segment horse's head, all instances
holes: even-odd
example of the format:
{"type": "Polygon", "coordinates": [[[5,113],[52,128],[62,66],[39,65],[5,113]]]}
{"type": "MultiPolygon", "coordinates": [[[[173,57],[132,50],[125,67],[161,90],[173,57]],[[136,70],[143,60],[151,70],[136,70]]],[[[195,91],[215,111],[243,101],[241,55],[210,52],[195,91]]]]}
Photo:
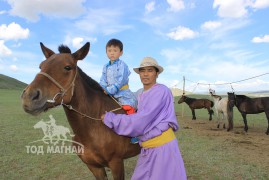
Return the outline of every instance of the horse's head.
{"type": "Polygon", "coordinates": [[[180,104],[184,102],[185,102],[185,101],[187,97],[184,95],[183,94],[179,100],[178,99],[178,104],[180,104]]]}
{"type": "Polygon", "coordinates": [[[46,123],[42,120],[38,122],[33,126],[34,128],[35,129],[45,127],[46,127],[46,123]]]}
{"type": "Polygon", "coordinates": [[[231,108],[232,107],[236,104],[236,98],[234,92],[227,92],[228,96],[228,102],[231,108]]]}
{"type": "Polygon", "coordinates": [[[68,47],[62,45],[58,48],[60,52],[59,54],[56,54],[51,50],[40,43],[42,51],[46,58],[40,65],[41,71],[37,74],[35,78],[26,88],[23,92],[21,97],[22,99],[22,104],[25,111],[33,115],[36,115],[51,108],[61,104],[62,103],[68,104],[72,98],[74,87],[77,71],[77,61],[85,58],[89,51],[90,43],[88,42],[81,48],[74,53],[72,53],[68,47]]]}

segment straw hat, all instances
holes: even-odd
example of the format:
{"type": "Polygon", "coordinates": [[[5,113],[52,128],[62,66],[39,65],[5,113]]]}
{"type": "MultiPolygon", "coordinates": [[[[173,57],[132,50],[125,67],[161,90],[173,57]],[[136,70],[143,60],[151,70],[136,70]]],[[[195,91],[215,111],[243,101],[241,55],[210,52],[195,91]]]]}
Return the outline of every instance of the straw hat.
{"type": "Polygon", "coordinates": [[[153,58],[149,57],[145,57],[145,59],[144,57],[140,64],[140,67],[134,68],[133,69],[135,72],[139,74],[139,69],[145,67],[151,66],[155,67],[160,71],[158,72],[159,74],[163,72],[163,70],[164,70],[162,66],[158,65],[157,61],[153,58]]]}

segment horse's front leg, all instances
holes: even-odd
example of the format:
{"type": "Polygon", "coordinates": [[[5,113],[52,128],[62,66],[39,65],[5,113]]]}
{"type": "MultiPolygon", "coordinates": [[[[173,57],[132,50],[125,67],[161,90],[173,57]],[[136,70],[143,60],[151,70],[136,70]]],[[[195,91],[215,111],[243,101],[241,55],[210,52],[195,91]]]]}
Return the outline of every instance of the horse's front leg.
{"type": "Polygon", "coordinates": [[[269,134],[269,110],[267,111],[265,111],[265,112],[267,119],[268,123],[268,127],[266,133],[268,136],[269,134]]]}
{"type": "Polygon", "coordinates": [[[209,115],[209,121],[213,120],[212,119],[212,114],[213,114],[211,109],[209,108],[207,108],[209,115]]]}
{"type": "Polygon", "coordinates": [[[192,120],[196,120],[195,111],[194,109],[190,109],[192,110],[192,116],[193,116],[192,120]]]}
{"type": "Polygon", "coordinates": [[[220,126],[220,119],[219,115],[220,115],[218,111],[216,111],[217,121],[218,122],[217,127],[218,129],[220,126]]]}
{"type": "Polygon", "coordinates": [[[224,113],[223,114],[223,129],[226,129],[226,123],[228,123],[228,117],[226,112],[224,113]]]}
{"type": "Polygon", "coordinates": [[[124,180],[124,175],[125,177],[124,170],[124,165],[123,160],[119,159],[115,159],[117,160],[113,160],[109,162],[109,166],[112,172],[113,178],[115,180],[124,180]]]}
{"type": "Polygon", "coordinates": [[[52,144],[57,145],[61,138],[59,134],[56,134],[58,135],[54,135],[57,137],[55,142],[52,144]]]}
{"type": "Polygon", "coordinates": [[[96,179],[97,180],[108,180],[108,178],[104,167],[98,167],[91,165],[87,164],[87,166],[91,172],[92,172],[96,179]]]}
{"type": "Polygon", "coordinates": [[[233,129],[233,108],[228,105],[227,120],[228,118],[228,127],[227,131],[229,131],[233,129]]]}
{"type": "Polygon", "coordinates": [[[47,137],[50,141],[50,137],[48,137],[47,135],[43,137],[42,140],[45,144],[49,144],[49,142],[46,142],[47,137]]]}
{"type": "Polygon", "coordinates": [[[248,130],[247,120],[246,117],[246,113],[241,113],[241,114],[243,118],[244,124],[244,129],[246,133],[248,130]]]}

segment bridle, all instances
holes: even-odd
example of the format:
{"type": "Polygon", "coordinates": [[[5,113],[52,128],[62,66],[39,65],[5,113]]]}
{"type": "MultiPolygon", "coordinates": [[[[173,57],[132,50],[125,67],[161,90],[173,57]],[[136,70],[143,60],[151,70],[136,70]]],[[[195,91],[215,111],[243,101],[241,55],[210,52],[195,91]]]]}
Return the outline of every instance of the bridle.
{"type": "MultiPolygon", "coordinates": [[[[47,100],[47,103],[52,103],[53,105],[56,101],[55,100],[57,96],[61,96],[62,100],[61,99],[61,104],[59,106],[63,105],[64,106],[68,108],[68,109],[73,111],[79,114],[84,117],[86,117],[90,119],[97,120],[103,120],[100,118],[96,118],[89,116],[88,115],[81,112],[73,108],[72,105],[65,104],[63,101],[63,99],[67,92],[71,89],[71,93],[70,102],[72,98],[74,93],[75,82],[77,75],[77,69],[76,67],[76,71],[73,79],[69,86],[66,89],[61,85],[52,77],[48,74],[44,72],[40,72],[37,74],[43,75],[53,82],[60,90],[59,92],[54,95],[53,99],[51,99],[47,100]]],[[[109,112],[113,112],[122,109],[121,105],[111,96],[110,97],[121,107],[112,110],[109,112]]]]}
{"type": "Polygon", "coordinates": [[[71,88],[72,88],[70,100],[72,99],[75,85],[75,81],[77,74],[77,67],[76,70],[75,75],[72,81],[66,90],[62,85],[61,85],[53,78],[48,74],[44,72],[39,72],[38,74],[44,75],[46,77],[54,83],[60,90],[58,93],[56,93],[54,97],[52,98],[54,99],[48,100],[46,101],[49,103],[53,103],[57,102],[55,100],[56,97],[60,95],[62,97],[62,101],[61,104],[63,104],[63,98],[68,90],[71,88]]]}

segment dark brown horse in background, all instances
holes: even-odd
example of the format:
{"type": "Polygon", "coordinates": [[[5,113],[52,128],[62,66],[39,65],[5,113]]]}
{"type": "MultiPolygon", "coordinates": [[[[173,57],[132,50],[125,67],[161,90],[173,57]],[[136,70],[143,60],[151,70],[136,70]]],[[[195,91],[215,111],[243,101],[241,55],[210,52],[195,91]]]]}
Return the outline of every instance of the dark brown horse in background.
{"type": "Polygon", "coordinates": [[[228,93],[229,104],[232,106],[234,106],[235,105],[241,114],[243,118],[244,124],[245,125],[244,129],[247,133],[248,129],[248,128],[246,116],[248,114],[256,114],[260,113],[265,112],[267,119],[268,123],[268,127],[266,133],[268,136],[269,134],[269,97],[265,97],[253,98],[248,97],[244,95],[237,95],[233,93],[228,93]]]}
{"type": "Polygon", "coordinates": [[[213,112],[212,108],[214,105],[213,101],[206,99],[197,99],[188,97],[184,95],[182,95],[178,102],[178,104],[185,102],[188,105],[192,112],[192,120],[196,120],[195,109],[197,109],[206,108],[209,114],[209,120],[212,120],[212,114],[214,114],[214,110],[213,112]]]}
{"type": "Polygon", "coordinates": [[[104,167],[110,167],[114,180],[119,180],[124,179],[124,159],[135,156],[140,153],[140,145],[130,143],[130,138],[118,135],[102,123],[100,119],[101,115],[108,111],[114,110],[118,113],[125,113],[113,99],[109,96],[105,95],[103,90],[99,84],[84,73],[77,65],[77,61],[85,58],[89,51],[90,43],[86,43],[83,47],[72,54],[68,47],[62,45],[57,49],[61,52],[57,54],[40,43],[43,53],[47,59],[43,61],[40,65],[41,72],[37,74],[32,83],[23,91],[22,97],[22,104],[25,111],[33,115],[36,115],[56,106],[63,105],[65,113],[75,136],[73,140],[84,145],[84,154],[78,155],[81,159],[88,167],[93,174],[98,179],[108,179],[104,167]]]}

